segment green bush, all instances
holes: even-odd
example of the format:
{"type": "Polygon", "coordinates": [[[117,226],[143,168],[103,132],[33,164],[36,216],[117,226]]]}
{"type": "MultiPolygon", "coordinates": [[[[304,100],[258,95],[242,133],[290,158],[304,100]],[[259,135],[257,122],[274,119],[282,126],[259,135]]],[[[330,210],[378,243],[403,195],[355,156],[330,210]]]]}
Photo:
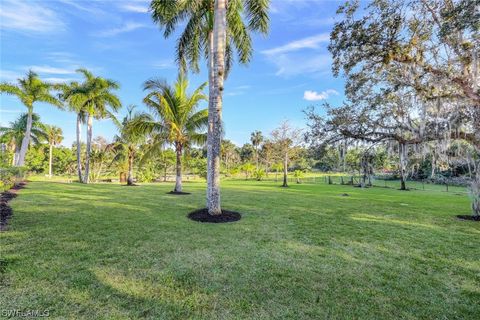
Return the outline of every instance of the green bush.
{"type": "Polygon", "coordinates": [[[22,167],[10,167],[6,168],[0,168],[0,190],[3,192],[10,189],[11,188],[25,179],[26,175],[26,168],[22,167]]]}

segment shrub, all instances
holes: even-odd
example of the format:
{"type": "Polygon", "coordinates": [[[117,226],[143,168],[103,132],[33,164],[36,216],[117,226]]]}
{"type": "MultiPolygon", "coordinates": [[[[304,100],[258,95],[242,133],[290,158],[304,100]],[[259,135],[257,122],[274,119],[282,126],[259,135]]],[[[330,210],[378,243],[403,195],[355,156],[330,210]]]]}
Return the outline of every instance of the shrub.
{"type": "Polygon", "coordinates": [[[254,175],[257,181],[261,181],[265,176],[266,174],[264,170],[262,169],[256,169],[254,173],[254,175]]]}
{"type": "Polygon", "coordinates": [[[9,167],[7,168],[0,168],[0,190],[4,191],[8,190],[19,183],[23,180],[25,179],[27,170],[23,167],[9,167]]]}

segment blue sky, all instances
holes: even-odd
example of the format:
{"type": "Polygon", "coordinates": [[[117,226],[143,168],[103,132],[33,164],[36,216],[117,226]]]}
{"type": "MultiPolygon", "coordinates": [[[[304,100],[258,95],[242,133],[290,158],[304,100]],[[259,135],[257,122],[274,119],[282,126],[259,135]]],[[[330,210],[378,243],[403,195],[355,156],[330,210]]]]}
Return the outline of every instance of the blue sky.
{"type": "MultiPolygon", "coordinates": [[[[176,78],[177,68],[173,62],[176,35],[168,39],[164,39],[158,27],[154,25],[147,11],[148,1],[141,0],[119,1],[55,0],[34,1],[0,0],[0,59],[1,81],[14,82],[31,68],[47,81],[62,82],[80,78],[74,69],[85,67],[96,74],[116,80],[122,85],[118,93],[124,107],[134,103],[141,109],[145,108],[141,103],[144,93],[141,88],[143,82],[152,77],[160,77],[171,81],[176,78]]],[[[251,131],[260,130],[267,136],[282,120],[288,120],[297,127],[305,127],[305,121],[302,110],[311,105],[319,105],[323,100],[337,105],[343,98],[343,80],[334,78],[331,73],[331,58],[327,50],[329,34],[335,20],[335,11],[342,2],[319,0],[272,0],[270,14],[270,33],[266,36],[254,36],[254,57],[248,66],[235,65],[225,85],[224,110],[223,115],[226,128],[226,137],[239,145],[249,141],[251,131]]],[[[36,104],[35,111],[40,115],[43,122],[60,126],[63,130],[65,138],[64,145],[71,145],[75,136],[75,115],[44,104],[36,104]]],[[[16,98],[2,95],[0,99],[0,125],[5,126],[26,109],[16,98]]],[[[94,136],[103,136],[109,140],[116,133],[115,128],[108,120],[94,122],[94,136]]],[[[204,64],[200,73],[190,75],[191,87],[196,86],[207,80],[204,64]]]]}

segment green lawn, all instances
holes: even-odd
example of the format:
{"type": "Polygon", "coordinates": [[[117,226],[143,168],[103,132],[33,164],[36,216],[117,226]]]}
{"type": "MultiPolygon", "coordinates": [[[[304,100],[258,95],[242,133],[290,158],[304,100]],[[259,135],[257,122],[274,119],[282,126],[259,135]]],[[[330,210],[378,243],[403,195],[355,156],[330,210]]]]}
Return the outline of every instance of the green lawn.
{"type": "Polygon", "coordinates": [[[202,224],[188,220],[185,214],[204,205],[205,192],[204,183],[187,183],[185,189],[194,193],[188,196],[167,195],[173,184],[155,184],[130,187],[108,184],[88,185],[39,182],[31,182],[11,204],[14,210],[9,231],[0,234],[0,309],[49,310],[51,318],[86,319],[437,319],[478,319],[480,312],[480,223],[455,220],[454,214],[468,214],[470,203],[465,194],[437,191],[402,191],[381,188],[361,189],[349,186],[316,184],[293,185],[288,189],[282,189],[269,182],[224,181],[222,198],[224,207],[244,213],[241,221],[228,224],[202,224]]]}

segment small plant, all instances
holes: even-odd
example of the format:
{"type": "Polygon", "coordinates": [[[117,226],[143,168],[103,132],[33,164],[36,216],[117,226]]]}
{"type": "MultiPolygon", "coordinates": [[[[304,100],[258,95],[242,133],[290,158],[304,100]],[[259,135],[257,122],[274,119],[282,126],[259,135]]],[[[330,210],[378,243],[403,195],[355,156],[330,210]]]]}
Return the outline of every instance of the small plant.
{"type": "Polygon", "coordinates": [[[294,172],[294,176],[296,179],[296,183],[299,184],[301,183],[301,180],[304,176],[304,172],[301,170],[295,170],[294,172]]]}
{"type": "Polygon", "coordinates": [[[264,170],[262,169],[256,169],[254,173],[254,177],[255,177],[257,181],[261,181],[265,176],[266,174],[264,170]]]}

